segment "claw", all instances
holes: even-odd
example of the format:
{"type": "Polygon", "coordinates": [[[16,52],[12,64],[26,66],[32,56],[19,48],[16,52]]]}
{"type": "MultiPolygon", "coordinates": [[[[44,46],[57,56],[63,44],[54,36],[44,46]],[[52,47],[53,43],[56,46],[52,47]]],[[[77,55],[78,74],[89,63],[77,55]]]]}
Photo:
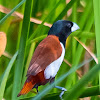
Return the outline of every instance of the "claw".
{"type": "Polygon", "coordinates": [[[68,90],[63,87],[57,86],[54,87],[61,90],[62,90],[62,91],[59,96],[61,100],[63,100],[62,98],[62,94],[63,95],[65,91],[66,91],[68,90]]]}
{"type": "Polygon", "coordinates": [[[65,91],[68,91],[64,88],[62,88],[62,91],[59,96],[61,99],[62,100],[63,100],[62,98],[62,94],[63,95],[65,91]]]}

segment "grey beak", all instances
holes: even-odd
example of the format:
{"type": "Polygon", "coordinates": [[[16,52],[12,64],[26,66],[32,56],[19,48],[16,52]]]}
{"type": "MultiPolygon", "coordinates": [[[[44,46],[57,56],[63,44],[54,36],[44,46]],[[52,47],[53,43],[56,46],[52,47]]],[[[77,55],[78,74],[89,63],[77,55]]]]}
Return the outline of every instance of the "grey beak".
{"type": "Polygon", "coordinates": [[[73,25],[71,29],[71,32],[73,32],[79,29],[80,29],[78,25],[77,24],[73,22],[73,25]]]}

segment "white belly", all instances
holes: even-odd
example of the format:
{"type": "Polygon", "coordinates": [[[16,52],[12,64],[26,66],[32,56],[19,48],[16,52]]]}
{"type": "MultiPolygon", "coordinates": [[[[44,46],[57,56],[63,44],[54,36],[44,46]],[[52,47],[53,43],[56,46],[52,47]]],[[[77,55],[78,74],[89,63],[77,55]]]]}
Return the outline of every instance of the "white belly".
{"type": "Polygon", "coordinates": [[[65,49],[62,43],[60,43],[62,48],[62,53],[60,57],[49,65],[47,66],[44,72],[44,75],[46,79],[48,79],[52,77],[56,77],[55,76],[57,73],[63,61],[65,53],[65,49]]]}

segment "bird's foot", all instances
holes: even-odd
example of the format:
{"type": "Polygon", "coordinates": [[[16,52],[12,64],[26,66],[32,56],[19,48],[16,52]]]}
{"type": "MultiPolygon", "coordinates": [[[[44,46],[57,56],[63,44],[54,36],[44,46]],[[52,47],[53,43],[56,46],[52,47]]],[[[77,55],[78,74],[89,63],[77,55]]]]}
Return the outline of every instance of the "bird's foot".
{"type": "Polygon", "coordinates": [[[62,100],[63,100],[62,98],[62,94],[63,95],[65,91],[66,91],[68,90],[63,87],[57,86],[54,87],[61,90],[62,90],[62,91],[59,96],[61,99],[62,100]]]}
{"type": "Polygon", "coordinates": [[[38,87],[36,87],[37,94],[39,94],[38,87]]]}

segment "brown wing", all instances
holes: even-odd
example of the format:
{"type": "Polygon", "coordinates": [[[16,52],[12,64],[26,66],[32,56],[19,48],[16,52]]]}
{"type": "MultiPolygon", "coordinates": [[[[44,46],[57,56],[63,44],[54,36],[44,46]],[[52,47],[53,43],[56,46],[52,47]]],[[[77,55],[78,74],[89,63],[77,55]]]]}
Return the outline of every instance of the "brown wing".
{"type": "Polygon", "coordinates": [[[60,42],[58,38],[58,37],[51,35],[50,35],[47,37],[42,41],[40,43],[37,47],[31,60],[30,65],[28,69],[27,76],[30,75],[35,75],[42,71],[51,63],[55,60],[59,58],[60,57],[62,52],[62,48],[60,44],[60,42]]]}

